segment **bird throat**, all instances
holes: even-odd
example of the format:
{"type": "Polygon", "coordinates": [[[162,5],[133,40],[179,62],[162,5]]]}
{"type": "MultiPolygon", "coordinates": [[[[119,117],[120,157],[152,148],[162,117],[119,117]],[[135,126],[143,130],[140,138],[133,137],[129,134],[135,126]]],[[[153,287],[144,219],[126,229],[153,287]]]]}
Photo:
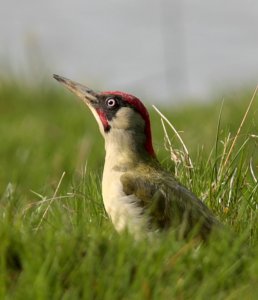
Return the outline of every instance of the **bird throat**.
{"type": "Polygon", "coordinates": [[[113,129],[106,135],[105,140],[106,157],[105,162],[113,165],[111,167],[119,166],[123,168],[128,168],[126,167],[134,166],[139,162],[148,160],[153,157],[153,153],[148,151],[150,149],[146,149],[146,136],[143,134],[138,134],[136,135],[134,131],[127,130],[126,135],[123,130],[113,129]]]}

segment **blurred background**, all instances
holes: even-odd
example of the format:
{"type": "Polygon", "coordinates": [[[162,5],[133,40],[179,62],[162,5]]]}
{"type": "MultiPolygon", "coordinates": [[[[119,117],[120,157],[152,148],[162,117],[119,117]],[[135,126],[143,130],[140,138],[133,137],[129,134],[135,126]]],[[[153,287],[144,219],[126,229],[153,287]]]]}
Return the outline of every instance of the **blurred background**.
{"type": "Polygon", "coordinates": [[[154,103],[165,102],[175,103],[187,100],[205,100],[217,97],[222,98],[222,91],[254,87],[258,81],[258,2],[254,0],[241,1],[237,0],[219,1],[191,0],[140,0],[123,0],[90,1],[80,0],[46,0],[42,1],[22,0],[1,0],[0,19],[0,77],[19,76],[35,83],[43,78],[52,83],[51,74],[56,73],[104,90],[118,89],[133,93],[154,103]]]}

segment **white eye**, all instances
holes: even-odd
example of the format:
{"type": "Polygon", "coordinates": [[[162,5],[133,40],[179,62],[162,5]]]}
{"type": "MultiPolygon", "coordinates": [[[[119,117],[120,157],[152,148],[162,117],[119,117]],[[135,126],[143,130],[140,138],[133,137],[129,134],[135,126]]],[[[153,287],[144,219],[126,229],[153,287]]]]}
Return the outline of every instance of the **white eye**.
{"type": "Polygon", "coordinates": [[[115,107],[117,103],[115,99],[113,98],[108,98],[106,101],[106,105],[110,108],[111,108],[115,107]]]}

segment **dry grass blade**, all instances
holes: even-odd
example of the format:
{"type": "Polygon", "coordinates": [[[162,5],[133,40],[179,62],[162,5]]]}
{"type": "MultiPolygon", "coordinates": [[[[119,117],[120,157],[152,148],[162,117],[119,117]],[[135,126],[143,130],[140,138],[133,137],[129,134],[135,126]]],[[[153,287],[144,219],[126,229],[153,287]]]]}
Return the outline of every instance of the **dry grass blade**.
{"type": "Polygon", "coordinates": [[[253,179],[255,183],[258,183],[258,179],[256,178],[253,168],[253,160],[251,157],[249,164],[251,174],[253,179]]]}
{"type": "Polygon", "coordinates": [[[258,89],[258,84],[255,89],[251,99],[245,113],[238,129],[235,137],[234,138],[230,148],[223,165],[222,168],[223,172],[227,164],[234,148],[237,140],[239,136],[243,126],[246,120],[247,116],[249,112],[253,102],[256,96],[258,89]]]}
{"type": "Polygon", "coordinates": [[[36,226],[36,230],[37,232],[40,227],[50,207],[52,203],[56,197],[57,193],[59,189],[63,179],[65,175],[65,173],[64,171],[60,179],[56,188],[53,196],[49,202],[48,205],[45,210],[43,214],[37,227],[36,226]]]}
{"type": "MultiPolygon", "coordinates": [[[[68,199],[75,196],[75,195],[76,194],[72,193],[68,195],[55,197],[47,198],[46,197],[42,198],[42,200],[30,203],[24,208],[23,213],[24,213],[28,210],[35,206],[39,206],[40,205],[51,202],[51,201],[55,201],[59,200],[68,199]]],[[[36,192],[35,194],[37,194],[36,192]]]]}
{"type": "Polygon", "coordinates": [[[161,119],[161,122],[163,129],[165,137],[165,142],[166,144],[167,142],[167,147],[165,143],[165,147],[165,148],[170,151],[171,159],[176,163],[177,163],[179,159],[178,158],[178,157],[174,151],[173,148],[172,144],[169,138],[167,130],[164,123],[163,119],[161,119]]]}
{"type": "Polygon", "coordinates": [[[193,164],[189,155],[189,154],[188,150],[183,141],[177,130],[175,128],[170,122],[158,109],[155,105],[152,105],[153,107],[156,111],[161,117],[171,128],[174,132],[177,137],[182,145],[183,148],[185,153],[187,164],[188,162],[188,167],[193,168],[193,164]]]}

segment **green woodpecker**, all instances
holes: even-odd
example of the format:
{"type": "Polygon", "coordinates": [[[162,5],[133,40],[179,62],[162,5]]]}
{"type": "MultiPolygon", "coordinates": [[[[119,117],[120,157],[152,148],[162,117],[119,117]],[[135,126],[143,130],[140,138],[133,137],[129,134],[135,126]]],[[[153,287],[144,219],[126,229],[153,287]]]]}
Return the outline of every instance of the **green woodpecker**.
{"type": "Polygon", "coordinates": [[[174,228],[180,237],[186,237],[195,228],[201,238],[206,239],[213,229],[221,226],[208,208],[190,191],[176,180],[173,175],[163,169],[157,159],[153,148],[149,115],[147,110],[139,99],[129,94],[117,91],[96,92],[83,85],[60,76],[54,74],[54,78],[84,101],[93,114],[99,126],[100,131],[105,140],[105,162],[102,181],[102,193],[104,206],[116,230],[120,232],[126,229],[137,238],[147,235],[152,235],[157,232],[170,228],[174,228]]]}

